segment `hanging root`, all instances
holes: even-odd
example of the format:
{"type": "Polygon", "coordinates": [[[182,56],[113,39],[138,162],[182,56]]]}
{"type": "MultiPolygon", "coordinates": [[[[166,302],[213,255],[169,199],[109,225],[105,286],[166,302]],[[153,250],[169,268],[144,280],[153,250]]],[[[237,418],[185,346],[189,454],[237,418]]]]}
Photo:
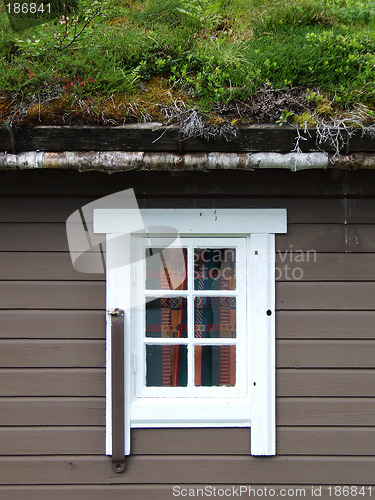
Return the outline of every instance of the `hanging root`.
{"type": "Polygon", "coordinates": [[[297,123],[296,127],[297,131],[296,143],[294,151],[301,152],[300,145],[300,141],[308,139],[304,135],[311,136],[308,126],[308,122],[315,121],[316,143],[318,149],[322,151],[326,149],[329,145],[334,151],[331,161],[334,162],[340,154],[348,152],[348,140],[359,133],[363,136],[375,136],[375,124],[371,115],[366,107],[362,105],[357,105],[354,109],[340,115],[334,116],[321,116],[315,112],[303,123],[297,123]]]}

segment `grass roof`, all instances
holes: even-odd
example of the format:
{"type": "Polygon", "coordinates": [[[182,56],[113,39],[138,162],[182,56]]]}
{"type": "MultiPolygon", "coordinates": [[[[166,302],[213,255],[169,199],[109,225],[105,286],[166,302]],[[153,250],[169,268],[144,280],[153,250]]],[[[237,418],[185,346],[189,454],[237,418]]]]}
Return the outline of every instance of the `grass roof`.
{"type": "Polygon", "coordinates": [[[56,124],[114,125],[132,122],[158,121],[165,123],[180,122],[185,134],[220,135],[228,140],[236,127],[259,121],[296,124],[303,127],[337,123],[347,126],[373,127],[375,112],[375,0],[79,0],[62,10],[46,23],[42,15],[32,28],[14,9],[15,3],[4,3],[0,8],[0,122],[21,124],[26,126],[56,124]]]}

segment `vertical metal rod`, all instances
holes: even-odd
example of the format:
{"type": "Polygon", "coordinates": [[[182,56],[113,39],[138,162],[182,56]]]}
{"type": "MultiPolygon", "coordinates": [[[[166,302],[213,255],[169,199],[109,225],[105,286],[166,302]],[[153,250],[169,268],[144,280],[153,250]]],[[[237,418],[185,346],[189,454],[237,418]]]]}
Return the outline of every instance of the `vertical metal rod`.
{"type": "Polygon", "coordinates": [[[119,473],[125,471],[125,452],[124,448],[125,444],[124,422],[125,418],[124,411],[124,311],[120,309],[116,309],[110,311],[111,319],[111,338],[112,390],[112,468],[114,472],[119,473]]]}

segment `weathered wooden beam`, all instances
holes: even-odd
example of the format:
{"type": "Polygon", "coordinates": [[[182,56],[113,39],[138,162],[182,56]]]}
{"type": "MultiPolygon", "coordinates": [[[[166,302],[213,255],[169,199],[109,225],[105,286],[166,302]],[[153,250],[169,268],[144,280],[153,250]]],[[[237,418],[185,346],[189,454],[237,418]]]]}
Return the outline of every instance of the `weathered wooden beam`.
{"type": "MultiPolygon", "coordinates": [[[[9,152],[40,151],[118,151],[207,152],[211,151],[224,152],[289,152],[295,149],[297,141],[297,130],[291,126],[280,126],[272,124],[254,124],[247,127],[239,128],[234,136],[228,141],[222,138],[208,141],[201,137],[182,138],[178,126],[165,126],[159,123],[149,123],[147,124],[131,124],[113,127],[95,126],[56,126],[24,127],[12,127],[12,131],[6,127],[0,127],[0,150],[9,152]]],[[[363,151],[368,152],[375,151],[375,136],[364,135],[359,131],[351,136],[350,141],[344,140],[343,148],[346,154],[363,151]]],[[[298,142],[302,152],[316,151],[320,148],[328,152],[334,152],[333,146],[328,144],[320,144],[318,149],[316,138],[316,131],[312,129],[307,132],[301,132],[303,139],[298,142]]]]}

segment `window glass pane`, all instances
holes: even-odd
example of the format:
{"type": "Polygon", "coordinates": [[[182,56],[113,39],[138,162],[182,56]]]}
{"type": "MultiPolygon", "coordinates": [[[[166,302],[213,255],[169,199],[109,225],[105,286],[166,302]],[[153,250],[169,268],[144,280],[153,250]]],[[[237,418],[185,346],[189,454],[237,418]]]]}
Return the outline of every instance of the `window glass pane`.
{"type": "Polygon", "coordinates": [[[236,382],[236,346],[230,345],[232,346],[195,346],[194,355],[195,367],[194,380],[195,386],[234,386],[236,382]]]}
{"type": "Polygon", "coordinates": [[[194,290],[236,290],[236,249],[232,248],[218,249],[204,249],[198,248],[194,250],[194,290]]]}
{"type": "Polygon", "coordinates": [[[146,345],[146,386],[158,386],[156,387],[167,386],[173,387],[180,386],[187,387],[187,346],[183,345],[167,345],[163,346],[157,345],[146,345]]]}
{"type": "Polygon", "coordinates": [[[187,298],[175,297],[173,298],[159,298],[151,301],[146,304],[146,337],[150,337],[183,338],[187,338],[187,298]]]}
{"type": "Polygon", "coordinates": [[[187,290],[187,249],[177,248],[166,249],[154,248],[146,248],[146,289],[151,290],[167,289],[180,290],[187,290]]]}
{"type": "Polygon", "coordinates": [[[195,297],[194,304],[194,323],[195,321],[194,334],[195,338],[236,338],[236,297],[195,297]]]}

